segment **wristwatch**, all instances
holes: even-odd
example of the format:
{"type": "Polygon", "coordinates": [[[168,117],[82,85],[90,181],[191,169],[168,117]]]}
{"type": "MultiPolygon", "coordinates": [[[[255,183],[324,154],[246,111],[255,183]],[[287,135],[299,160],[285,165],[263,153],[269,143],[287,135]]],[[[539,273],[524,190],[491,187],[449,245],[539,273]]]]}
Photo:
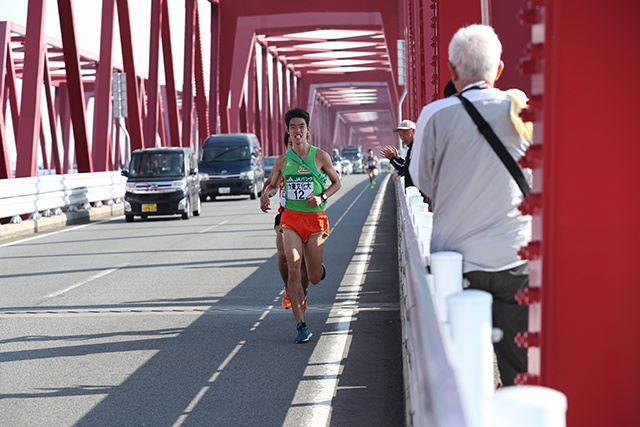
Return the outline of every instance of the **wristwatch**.
{"type": "Polygon", "coordinates": [[[324,192],[320,194],[320,196],[323,202],[326,202],[328,198],[328,197],[324,192]]]}

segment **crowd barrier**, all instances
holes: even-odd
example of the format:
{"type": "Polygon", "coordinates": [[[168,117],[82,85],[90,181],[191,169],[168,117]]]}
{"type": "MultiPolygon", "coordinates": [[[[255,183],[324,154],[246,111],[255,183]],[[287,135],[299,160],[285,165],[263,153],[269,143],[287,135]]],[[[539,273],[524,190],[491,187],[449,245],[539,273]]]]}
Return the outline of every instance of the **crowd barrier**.
{"type": "Polygon", "coordinates": [[[486,292],[475,290],[463,290],[462,254],[452,252],[430,253],[431,230],[433,226],[432,215],[416,187],[405,188],[402,178],[395,182],[397,209],[399,268],[405,390],[406,424],[410,426],[439,427],[505,427],[509,426],[544,427],[566,427],[567,397],[560,392],[546,387],[529,385],[502,387],[496,391],[492,340],[497,339],[492,328],[491,313],[492,296],[486,292]]]}
{"type": "Polygon", "coordinates": [[[121,176],[119,172],[99,172],[95,173],[87,173],[60,175],[46,175],[37,177],[6,179],[0,180],[0,218],[11,218],[10,223],[20,223],[23,216],[27,216],[31,219],[37,219],[42,216],[58,215],[66,211],[71,211],[92,207],[100,207],[103,203],[110,204],[120,202],[125,192],[126,178],[121,176]]]}

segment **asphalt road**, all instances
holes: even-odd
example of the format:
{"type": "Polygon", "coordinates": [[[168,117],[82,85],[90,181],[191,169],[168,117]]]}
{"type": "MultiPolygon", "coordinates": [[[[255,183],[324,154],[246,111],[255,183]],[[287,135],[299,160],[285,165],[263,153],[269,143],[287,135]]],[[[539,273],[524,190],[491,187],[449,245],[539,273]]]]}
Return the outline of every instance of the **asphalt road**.
{"type": "Polygon", "coordinates": [[[307,323],[315,335],[308,344],[295,344],[295,322],[290,311],[281,307],[282,282],[277,272],[272,215],[260,212],[257,201],[234,197],[204,203],[202,215],[186,221],[177,217],[154,218],[127,223],[120,217],[0,244],[0,427],[76,426],[403,426],[404,412],[394,190],[386,175],[379,176],[380,185],[371,190],[365,175],[344,176],[342,190],[331,199],[327,211],[333,231],[325,246],[326,280],[309,290],[307,323]]]}

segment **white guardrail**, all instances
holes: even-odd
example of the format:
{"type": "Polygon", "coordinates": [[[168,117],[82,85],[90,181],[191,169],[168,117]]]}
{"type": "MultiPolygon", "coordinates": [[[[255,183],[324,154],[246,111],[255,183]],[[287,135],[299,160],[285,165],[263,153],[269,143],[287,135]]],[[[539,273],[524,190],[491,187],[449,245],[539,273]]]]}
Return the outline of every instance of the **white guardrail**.
{"type": "Polygon", "coordinates": [[[491,311],[492,297],[486,292],[475,290],[462,290],[462,255],[454,252],[429,253],[433,217],[416,187],[408,187],[405,193],[403,179],[398,179],[396,185],[399,259],[404,372],[406,403],[406,422],[407,426],[444,427],[566,427],[567,396],[558,391],[540,386],[509,386],[495,390],[491,311]]]}
{"type": "Polygon", "coordinates": [[[119,172],[99,172],[95,173],[87,173],[60,175],[46,175],[37,177],[6,179],[0,180],[0,218],[11,218],[11,223],[18,223],[22,221],[22,216],[29,215],[31,219],[37,219],[43,216],[57,215],[67,211],[74,211],[80,209],[85,209],[119,202],[124,197],[126,180],[119,172]]]}

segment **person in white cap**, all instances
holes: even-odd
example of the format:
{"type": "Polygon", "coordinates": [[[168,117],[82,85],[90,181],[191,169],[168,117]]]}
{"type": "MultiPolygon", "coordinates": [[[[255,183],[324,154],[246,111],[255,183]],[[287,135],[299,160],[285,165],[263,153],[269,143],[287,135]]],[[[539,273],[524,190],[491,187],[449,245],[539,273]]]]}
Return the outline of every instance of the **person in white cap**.
{"type": "Polygon", "coordinates": [[[415,123],[410,120],[404,120],[392,131],[398,133],[403,145],[407,150],[405,158],[400,157],[398,148],[391,145],[388,145],[382,148],[380,152],[382,156],[390,160],[390,164],[396,169],[399,176],[404,176],[405,182],[405,187],[413,186],[413,182],[409,174],[408,170],[410,162],[412,148],[416,127],[415,123]]]}

